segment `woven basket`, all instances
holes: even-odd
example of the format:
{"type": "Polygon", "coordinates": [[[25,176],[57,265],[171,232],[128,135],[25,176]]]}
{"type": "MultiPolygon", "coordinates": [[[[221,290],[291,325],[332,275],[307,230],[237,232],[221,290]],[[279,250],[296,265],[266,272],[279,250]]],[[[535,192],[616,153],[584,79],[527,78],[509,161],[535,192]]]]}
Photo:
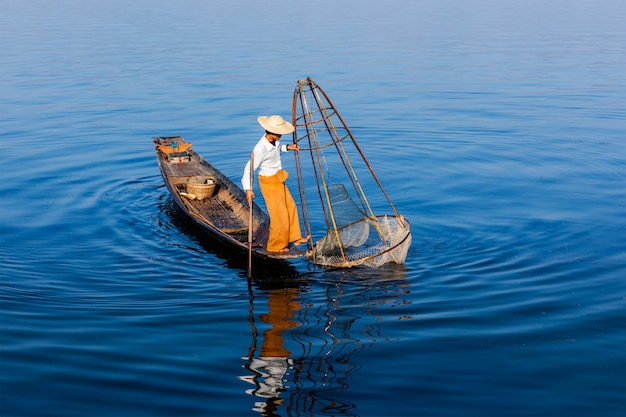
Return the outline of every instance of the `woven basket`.
{"type": "Polygon", "coordinates": [[[197,199],[201,200],[209,198],[214,194],[216,182],[214,177],[210,176],[195,176],[188,179],[186,187],[187,193],[196,195],[197,199]],[[207,181],[212,182],[207,184],[207,181]]]}

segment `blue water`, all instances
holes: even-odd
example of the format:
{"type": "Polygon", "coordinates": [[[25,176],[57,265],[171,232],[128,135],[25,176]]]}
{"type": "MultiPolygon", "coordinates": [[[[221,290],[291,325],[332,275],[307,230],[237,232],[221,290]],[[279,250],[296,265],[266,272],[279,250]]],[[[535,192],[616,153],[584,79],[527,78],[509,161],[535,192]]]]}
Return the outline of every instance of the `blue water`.
{"type": "MultiPolygon", "coordinates": [[[[617,0],[433,1],[288,1],[154,1],[32,0],[2,3],[0,17],[0,149],[4,164],[0,176],[0,415],[5,416],[584,416],[623,416],[626,411],[626,25],[626,3],[617,0]],[[228,176],[238,181],[249,151],[260,135],[256,116],[277,113],[289,118],[295,82],[309,76],[330,95],[400,212],[412,223],[413,241],[406,263],[378,269],[322,270],[298,262],[278,268],[257,269],[248,283],[244,262],[213,242],[179,211],[162,184],[150,137],[180,134],[228,176]]],[[[285,158],[285,167],[293,172],[293,160],[285,158]]]]}

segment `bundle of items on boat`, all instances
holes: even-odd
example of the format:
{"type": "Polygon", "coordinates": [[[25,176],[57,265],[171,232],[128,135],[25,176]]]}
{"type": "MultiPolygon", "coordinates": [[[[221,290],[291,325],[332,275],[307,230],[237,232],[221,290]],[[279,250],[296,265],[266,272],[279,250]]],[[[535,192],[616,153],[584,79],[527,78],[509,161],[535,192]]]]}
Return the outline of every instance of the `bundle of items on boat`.
{"type": "Polygon", "coordinates": [[[297,82],[292,101],[292,123],[295,129],[291,142],[298,145],[301,151],[293,153],[294,157],[303,233],[315,237],[308,244],[307,250],[294,250],[284,254],[269,253],[265,249],[269,234],[269,217],[257,203],[250,208],[244,191],[199,155],[180,137],[165,137],[153,138],[157,151],[157,159],[166,185],[177,203],[192,219],[215,237],[237,250],[249,252],[259,259],[282,259],[306,257],[310,263],[326,267],[380,266],[387,263],[404,263],[411,243],[410,222],[398,212],[350,130],[324,91],[309,78],[297,82]],[[211,192],[199,199],[193,185],[202,187],[210,184],[211,192]]]}

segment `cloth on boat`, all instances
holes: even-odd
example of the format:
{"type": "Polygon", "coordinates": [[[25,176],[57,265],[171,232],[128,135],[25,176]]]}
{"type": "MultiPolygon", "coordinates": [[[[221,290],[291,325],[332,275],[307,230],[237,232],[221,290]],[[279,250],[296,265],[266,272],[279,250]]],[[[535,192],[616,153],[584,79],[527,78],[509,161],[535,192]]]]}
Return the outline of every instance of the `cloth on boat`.
{"type": "Polygon", "coordinates": [[[188,149],[192,147],[192,143],[184,143],[178,144],[176,142],[174,146],[170,145],[158,145],[157,148],[162,152],[166,154],[170,154],[176,152],[184,152],[188,150],[188,149]]]}
{"type": "Polygon", "coordinates": [[[270,225],[269,236],[266,250],[269,252],[278,252],[288,246],[289,242],[293,242],[302,239],[296,204],[290,192],[284,182],[287,178],[288,174],[285,170],[281,169],[275,175],[269,176],[258,175],[261,192],[264,198],[270,219],[270,225]]]}

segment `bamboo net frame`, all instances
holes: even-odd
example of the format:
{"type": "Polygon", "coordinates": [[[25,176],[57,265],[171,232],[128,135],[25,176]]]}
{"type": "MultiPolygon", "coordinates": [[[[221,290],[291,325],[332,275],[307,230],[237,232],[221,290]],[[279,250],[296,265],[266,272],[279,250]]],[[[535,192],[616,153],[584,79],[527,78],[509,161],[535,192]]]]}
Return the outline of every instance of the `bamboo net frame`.
{"type": "Polygon", "coordinates": [[[317,194],[327,231],[325,236],[313,244],[311,255],[312,263],[332,267],[348,267],[360,265],[377,266],[390,262],[403,263],[407,255],[411,239],[409,222],[399,213],[361,149],[351,131],[325,92],[309,78],[298,81],[292,101],[293,142],[300,146],[300,152],[295,154],[298,185],[304,228],[309,235],[312,230],[307,194],[317,194]],[[368,197],[375,189],[382,196],[391,214],[377,215],[368,197]],[[333,166],[334,172],[328,167],[327,156],[331,155],[340,167],[333,166]],[[309,156],[311,169],[304,170],[302,158],[309,156]],[[343,181],[335,184],[333,176],[340,171],[343,181]],[[370,178],[367,186],[362,180],[364,175],[370,178]]]}

